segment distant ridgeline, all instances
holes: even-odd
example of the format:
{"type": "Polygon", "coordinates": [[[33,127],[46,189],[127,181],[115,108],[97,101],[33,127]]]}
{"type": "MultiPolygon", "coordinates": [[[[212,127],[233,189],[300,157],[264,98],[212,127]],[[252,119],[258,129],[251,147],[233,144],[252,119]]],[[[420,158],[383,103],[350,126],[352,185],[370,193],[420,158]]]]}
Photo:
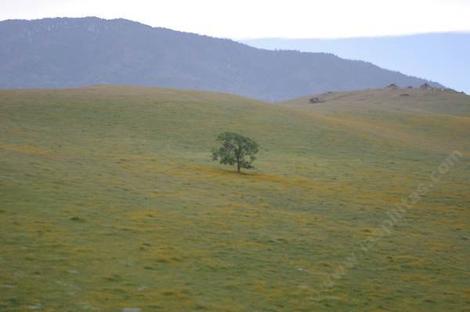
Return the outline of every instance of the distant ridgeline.
{"type": "Polygon", "coordinates": [[[296,51],[271,51],[253,48],[233,41],[157,28],[122,19],[105,20],[93,18],[58,18],[29,21],[21,20],[11,20],[0,22],[0,88],[52,88],[75,87],[98,84],[122,84],[204,90],[226,92],[271,101],[278,101],[321,92],[381,88],[392,83],[402,87],[412,86],[416,87],[426,83],[440,88],[439,84],[384,69],[367,62],[342,59],[332,54],[320,53],[304,53],[296,51]]]}
{"type": "Polygon", "coordinates": [[[415,75],[437,81],[444,85],[470,94],[469,72],[470,64],[470,31],[466,32],[444,32],[403,35],[347,38],[319,39],[310,38],[298,39],[276,38],[263,38],[244,40],[243,43],[259,48],[273,50],[297,50],[305,52],[320,52],[332,53],[342,58],[367,61],[375,64],[381,67],[415,75]]]}

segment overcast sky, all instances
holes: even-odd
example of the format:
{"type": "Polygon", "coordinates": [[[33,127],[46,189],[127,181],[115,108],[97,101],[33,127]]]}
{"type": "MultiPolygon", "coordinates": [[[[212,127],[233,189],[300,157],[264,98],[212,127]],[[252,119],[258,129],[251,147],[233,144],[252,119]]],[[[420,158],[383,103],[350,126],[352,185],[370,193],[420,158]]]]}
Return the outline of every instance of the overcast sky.
{"type": "Polygon", "coordinates": [[[461,31],[470,31],[470,0],[289,0],[285,1],[271,0],[170,0],[166,1],[152,0],[0,0],[0,20],[9,19],[31,19],[62,16],[72,17],[95,16],[106,18],[125,18],[156,26],[226,38],[241,39],[268,37],[309,38],[348,37],[408,34],[432,32],[461,31]]]}

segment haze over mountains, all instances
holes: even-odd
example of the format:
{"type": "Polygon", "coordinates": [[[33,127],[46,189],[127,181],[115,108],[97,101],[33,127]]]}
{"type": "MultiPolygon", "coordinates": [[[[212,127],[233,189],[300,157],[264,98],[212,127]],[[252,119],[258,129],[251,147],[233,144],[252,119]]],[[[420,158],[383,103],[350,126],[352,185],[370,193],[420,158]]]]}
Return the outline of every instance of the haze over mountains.
{"type": "Polygon", "coordinates": [[[297,50],[307,52],[315,52],[319,51],[331,53],[348,59],[365,60],[386,68],[416,75],[437,81],[453,89],[470,93],[469,71],[470,67],[470,32],[465,33],[451,32],[449,33],[436,33],[400,36],[334,39],[291,39],[271,38],[247,40],[243,42],[255,47],[274,50],[279,49],[297,50]]]}
{"type": "Polygon", "coordinates": [[[74,87],[98,84],[125,84],[219,91],[272,101],[283,100],[314,93],[374,88],[380,88],[392,83],[402,86],[417,86],[423,84],[426,80],[383,69],[370,63],[343,59],[331,54],[321,53],[303,53],[295,51],[271,51],[258,49],[232,41],[148,26],[123,19],[107,20],[91,17],[87,18],[55,18],[30,21],[22,20],[11,20],[0,22],[0,88],[53,88],[74,87]]]}

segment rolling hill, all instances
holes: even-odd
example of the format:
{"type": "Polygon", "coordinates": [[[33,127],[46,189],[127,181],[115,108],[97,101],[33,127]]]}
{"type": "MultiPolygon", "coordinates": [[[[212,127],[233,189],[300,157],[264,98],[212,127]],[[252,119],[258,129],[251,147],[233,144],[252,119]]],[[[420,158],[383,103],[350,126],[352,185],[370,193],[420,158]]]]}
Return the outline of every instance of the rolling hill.
{"type": "Polygon", "coordinates": [[[270,51],[253,48],[233,41],[157,28],[122,19],[106,20],[95,18],[55,18],[29,21],[23,20],[9,20],[0,22],[0,88],[56,88],[85,86],[97,84],[126,84],[217,91],[226,92],[271,101],[284,100],[318,92],[380,88],[392,83],[402,86],[417,86],[423,84],[424,80],[380,68],[368,62],[345,60],[331,54],[321,53],[304,53],[293,51],[270,51]]]}
{"type": "Polygon", "coordinates": [[[458,93],[438,90],[387,89],[319,94],[320,103],[311,104],[308,97],[275,105],[227,94],[120,86],[99,86],[64,90],[0,90],[0,277],[0,310],[95,311],[185,311],[375,311],[382,310],[405,311],[459,311],[468,306],[469,209],[470,97],[458,93]],[[210,161],[209,152],[219,131],[236,131],[254,138],[262,147],[255,170],[241,175],[210,161]],[[407,210],[398,217],[392,209],[407,201],[407,210]],[[410,203],[410,198],[418,189],[420,197],[410,203]]]}

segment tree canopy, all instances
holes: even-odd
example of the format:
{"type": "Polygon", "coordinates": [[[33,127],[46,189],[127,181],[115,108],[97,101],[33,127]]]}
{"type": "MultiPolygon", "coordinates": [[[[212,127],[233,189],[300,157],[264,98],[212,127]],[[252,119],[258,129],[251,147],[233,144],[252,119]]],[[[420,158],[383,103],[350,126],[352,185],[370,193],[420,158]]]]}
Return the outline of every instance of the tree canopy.
{"type": "Polygon", "coordinates": [[[238,173],[241,173],[241,168],[248,169],[252,169],[254,168],[252,164],[256,159],[255,155],[256,155],[259,149],[259,145],[252,139],[233,132],[225,132],[218,135],[217,140],[220,144],[220,146],[212,151],[212,159],[226,165],[235,165],[238,173]]]}

